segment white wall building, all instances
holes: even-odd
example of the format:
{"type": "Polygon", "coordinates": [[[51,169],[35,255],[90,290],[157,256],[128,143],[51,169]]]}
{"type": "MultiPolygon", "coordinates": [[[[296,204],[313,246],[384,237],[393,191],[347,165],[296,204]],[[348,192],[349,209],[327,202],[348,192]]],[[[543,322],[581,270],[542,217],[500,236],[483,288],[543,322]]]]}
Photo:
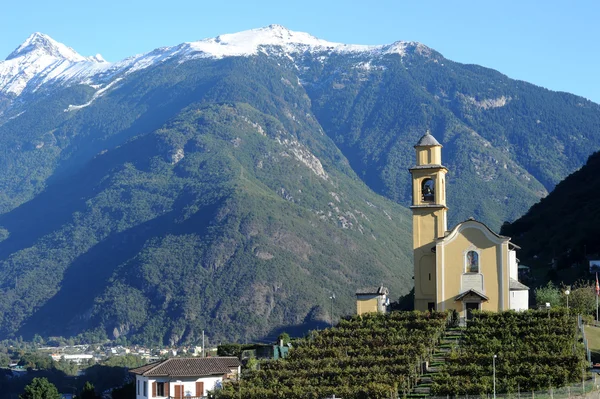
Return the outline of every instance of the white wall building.
{"type": "Polygon", "coordinates": [[[130,370],[136,377],[136,399],[163,398],[173,397],[178,398],[197,398],[207,396],[208,392],[221,386],[224,380],[237,378],[240,372],[241,365],[238,359],[234,357],[223,357],[201,358],[172,358],[130,370]]]}
{"type": "MultiPolygon", "coordinates": [[[[509,288],[510,296],[509,301],[510,309],[518,311],[527,310],[529,307],[529,288],[518,281],[518,260],[516,257],[516,251],[512,248],[509,252],[509,288]]],[[[511,243],[513,247],[520,248],[511,243]]]]}

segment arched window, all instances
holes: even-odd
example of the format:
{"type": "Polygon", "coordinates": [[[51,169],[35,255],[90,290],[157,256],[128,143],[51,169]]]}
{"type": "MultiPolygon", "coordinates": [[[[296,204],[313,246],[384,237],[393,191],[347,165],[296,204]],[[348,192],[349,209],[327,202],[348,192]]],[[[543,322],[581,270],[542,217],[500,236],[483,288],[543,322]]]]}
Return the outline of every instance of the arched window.
{"type": "Polygon", "coordinates": [[[426,202],[433,202],[435,197],[435,183],[433,179],[428,178],[423,180],[422,185],[422,200],[426,202]]]}
{"type": "Polygon", "coordinates": [[[479,254],[475,251],[469,251],[466,255],[466,273],[479,273],[479,254]]]}

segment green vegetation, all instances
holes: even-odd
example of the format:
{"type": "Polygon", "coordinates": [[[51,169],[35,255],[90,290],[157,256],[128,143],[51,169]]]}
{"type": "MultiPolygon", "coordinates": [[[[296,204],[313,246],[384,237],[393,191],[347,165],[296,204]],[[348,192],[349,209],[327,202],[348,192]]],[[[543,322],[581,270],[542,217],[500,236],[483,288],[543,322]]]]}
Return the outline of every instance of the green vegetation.
{"type": "Polygon", "coordinates": [[[600,152],[591,155],[583,167],[558,184],[553,192],[536,204],[523,216],[514,222],[503,226],[502,233],[511,236],[523,249],[518,254],[523,263],[532,266],[541,279],[551,279],[556,282],[562,280],[569,284],[580,278],[587,280],[593,279],[594,275],[589,273],[589,259],[600,259],[600,242],[596,239],[600,222],[600,207],[598,209],[595,192],[600,193],[600,152]]]}
{"type": "MultiPolygon", "coordinates": [[[[322,325],[330,316],[319,304],[326,304],[330,289],[338,293],[340,309],[352,308],[355,288],[387,281],[395,292],[407,291],[411,275],[408,256],[410,220],[405,209],[370,192],[361,182],[332,168],[323,176],[317,166],[312,170],[300,159],[312,157],[303,143],[283,144],[283,140],[295,140],[284,124],[246,104],[229,103],[191,106],[163,128],[103,154],[45,195],[75,201],[64,223],[28,247],[13,253],[0,269],[4,281],[15,281],[1,300],[2,333],[63,335],[68,325],[82,323],[81,314],[89,311],[90,319],[79,328],[92,325],[94,335],[154,345],[199,341],[203,329],[210,332],[209,339],[236,341],[269,335],[276,326],[291,325],[302,331],[322,325]],[[185,157],[174,162],[171,156],[181,149],[185,157]],[[303,158],[294,155],[301,150],[303,158]]],[[[48,206],[42,199],[28,204],[29,212],[16,210],[21,224],[33,223],[33,217],[48,206]]],[[[9,214],[0,224],[16,223],[17,215],[9,214]]],[[[23,237],[15,232],[2,245],[23,237]]]]}
{"type": "Polygon", "coordinates": [[[355,171],[373,190],[406,205],[410,203],[411,196],[409,176],[405,170],[414,164],[413,146],[428,127],[443,146],[443,163],[449,167],[448,188],[449,221],[450,225],[472,216],[487,223],[496,231],[504,221],[517,218],[571,172],[581,166],[581,162],[597,147],[600,130],[599,106],[583,98],[563,93],[556,93],[519,81],[512,80],[496,71],[473,65],[464,65],[447,60],[434,51],[412,47],[401,57],[390,55],[381,60],[369,61],[369,71],[356,67],[357,58],[335,57],[319,68],[312,63],[305,87],[312,101],[314,113],[325,131],[335,142],[347,158],[355,171]]]}
{"type": "Polygon", "coordinates": [[[56,387],[45,378],[34,378],[30,384],[26,386],[24,392],[18,397],[21,399],[60,399],[61,397],[56,387]]]}
{"type": "MultiPolygon", "coordinates": [[[[28,372],[16,378],[11,378],[11,373],[0,373],[0,386],[2,386],[2,397],[15,397],[25,391],[27,385],[37,388],[40,384],[39,380],[46,380],[50,385],[55,386],[59,392],[64,393],[83,395],[89,399],[95,397],[97,392],[101,392],[118,387],[123,387],[116,392],[116,397],[124,399],[132,392],[124,383],[129,380],[128,369],[146,364],[144,360],[136,356],[131,355],[109,358],[98,364],[88,364],[78,365],[73,362],[55,361],[46,353],[38,352],[29,352],[22,355],[19,363],[28,368],[28,372]],[[48,363],[42,360],[49,359],[48,363]]],[[[43,388],[48,384],[42,383],[43,388]]]]}
{"type": "Polygon", "coordinates": [[[95,393],[94,385],[87,381],[84,385],[83,389],[79,395],[78,394],[78,398],[83,399],[95,399],[99,396],[95,393]]]}
{"type": "Polygon", "coordinates": [[[576,318],[568,314],[565,308],[548,311],[504,312],[500,313],[482,312],[474,312],[473,320],[468,321],[460,346],[449,353],[441,372],[433,378],[432,395],[482,395],[492,393],[493,377],[493,356],[496,355],[496,388],[498,392],[515,393],[519,391],[534,391],[560,387],[580,381],[586,368],[583,346],[578,342],[576,318]]]}
{"type": "Polygon", "coordinates": [[[535,303],[539,306],[544,306],[547,302],[553,308],[557,307],[562,305],[564,295],[561,291],[559,287],[556,287],[550,280],[546,286],[540,287],[534,290],[535,303]]]}
{"type": "Polygon", "coordinates": [[[416,382],[421,362],[431,357],[434,346],[444,331],[447,317],[446,313],[393,312],[389,315],[369,314],[340,321],[337,327],[318,332],[312,332],[308,337],[294,342],[294,346],[286,359],[260,362],[258,369],[247,371],[240,382],[226,383],[223,389],[215,393],[216,399],[225,399],[243,397],[248,399],[291,398],[321,398],[333,395],[348,399],[361,398],[383,399],[409,390],[416,382]]]}
{"type": "MultiPolygon", "coordinates": [[[[374,60],[365,55],[303,54],[294,66],[290,59],[265,56],[166,61],[128,76],[85,108],[65,112],[69,105],[90,102],[95,90],[86,85],[37,92],[5,106],[0,122],[0,339],[64,337],[75,342],[115,341],[159,345],[199,342],[202,329],[213,342],[276,337],[283,329],[296,336],[329,321],[328,295],[336,292],[335,320],[354,309],[354,289],[385,282],[395,297],[405,294],[413,285],[409,211],[397,204],[410,203],[409,167],[414,163],[413,145],[428,127],[444,145],[444,163],[450,168],[448,194],[451,223],[473,216],[495,228],[521,214],[567,174],[576,169],[600,140],[598,105],[572,95],[552,92],[508,78],[490,69],[454,63],[431,50],[410,45],[402,58],[393,53],[374,60]]],[[[570,237],[595,235],[589,226],[570,237]]]]}
{"type": "Polygon", "coordinates": [[[591,352],[592,362],[595,363],[600,363],[600,327],[590,325],[586,325],[585,328],[586,339],[588,340],[588,346],[591,352]]]}

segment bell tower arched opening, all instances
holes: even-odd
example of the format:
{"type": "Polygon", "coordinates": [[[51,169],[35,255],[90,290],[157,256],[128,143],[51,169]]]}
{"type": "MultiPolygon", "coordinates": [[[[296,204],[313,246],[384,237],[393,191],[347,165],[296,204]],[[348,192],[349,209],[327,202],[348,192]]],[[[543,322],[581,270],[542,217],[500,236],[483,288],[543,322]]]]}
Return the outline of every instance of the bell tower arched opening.
{"type": "Polygon", "coordinates": [[[422,181],[421,190],[421,200],[424,202],[433,203],[435,200],[435,182],[432,178],[427,178],[422,181]]]}

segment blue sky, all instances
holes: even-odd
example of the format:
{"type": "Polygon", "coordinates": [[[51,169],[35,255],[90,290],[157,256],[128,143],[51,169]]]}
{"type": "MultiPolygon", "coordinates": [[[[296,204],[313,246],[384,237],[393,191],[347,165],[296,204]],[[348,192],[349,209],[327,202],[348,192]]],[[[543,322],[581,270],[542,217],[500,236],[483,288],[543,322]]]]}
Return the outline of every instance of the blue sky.
{"type": "Polygon", "coordinates": [[[453,61],[477,64],[496,69],[512,78],[524,80],[553,90],[568,91],[600,103],[600,43],[600,2],[596,1],[449,1],[354,1],[232,0],[227,1],[179,0],[160,1],[120,0],[87,1],[77,0],[31,0],[26,2],[8,1],[1,4],[0,45],[0,60],[4,58],[33,32],[40,31],[73,48],[83,55],[102,54],[109,62],[161,47],[278,23],[292,30],[304,31],[325,40],[358,44],[384,44],[399,40],[413,40],[428,45],[453,61]]]}

